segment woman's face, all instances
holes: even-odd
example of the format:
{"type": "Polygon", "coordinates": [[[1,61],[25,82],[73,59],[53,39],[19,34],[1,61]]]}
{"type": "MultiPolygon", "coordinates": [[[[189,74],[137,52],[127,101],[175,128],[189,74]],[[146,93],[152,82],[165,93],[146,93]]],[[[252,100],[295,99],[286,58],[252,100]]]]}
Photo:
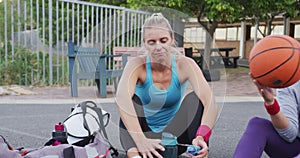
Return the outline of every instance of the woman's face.
{"type": "Polygon", "coordinates": [[[171,35],[167,28],[164,28],[152,27],[144,30],[144,44],[146,48],[149,52],[149,54],[152,58],[158,60],[159,62],[159,59],[165,59],[170,54],[169,51],[174,41],[174,39],[173,35],[171,35]]]}

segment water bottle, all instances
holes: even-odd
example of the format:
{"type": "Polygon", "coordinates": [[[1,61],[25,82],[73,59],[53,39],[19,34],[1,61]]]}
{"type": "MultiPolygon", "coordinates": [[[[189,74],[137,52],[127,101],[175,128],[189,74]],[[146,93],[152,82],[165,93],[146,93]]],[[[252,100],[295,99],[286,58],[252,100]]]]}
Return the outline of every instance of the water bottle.
{"type": "Polygon", "coordinates": [[[165,150],[166,151],[161,151],[160,155],[161,154],[164,158],[172,158],[177,157],[177,153],[178,149],[177,144],[178,144],[177,139],[177,137],[172,134],[167,132],[163,132],[162,135],[162,139],[161,144],[164,146],[165,150]]]}
{"type": "Polygon", "coordinates": [[[52,138],[56,141],[52,144],[55,146],[55,145],[64,144],[68,144],[67,137],[67,133],[64,128],[64,126],[60,121],[59,123],[55,125],[55,128],[53,132],[52,133],[52,138]]]}

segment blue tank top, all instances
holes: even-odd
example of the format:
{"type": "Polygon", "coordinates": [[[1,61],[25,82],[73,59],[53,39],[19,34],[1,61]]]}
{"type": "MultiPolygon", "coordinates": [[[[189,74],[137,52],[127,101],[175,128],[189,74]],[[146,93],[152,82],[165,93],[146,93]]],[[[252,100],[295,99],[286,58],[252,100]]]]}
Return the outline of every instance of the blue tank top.
{"type": "Polygon", "coordinates": [[[136,89],[135,94],[140,98],[143,105],[144,112],[145,114],[146,120],[150,128],[154,132],[161,132],[174,117],[178,110],[181,104],[183,95],[187,84],[185,83],[181,84],[178,77],[176,66],[176,61],[174,55],[172,55],[172,62],[171,66],[172,72],[172,77],[171,82],[167,90],[161,90],[156,87],[153,82],[151,65],[149,56],[146,60],[146,79],[144,83],[136,85],[136,89]]]}

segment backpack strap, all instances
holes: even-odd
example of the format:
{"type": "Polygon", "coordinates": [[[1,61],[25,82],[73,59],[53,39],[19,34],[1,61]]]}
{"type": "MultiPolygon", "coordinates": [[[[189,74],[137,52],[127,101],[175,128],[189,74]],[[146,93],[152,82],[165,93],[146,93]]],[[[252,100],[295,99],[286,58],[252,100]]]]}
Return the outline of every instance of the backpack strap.
{"type": "MultiPolygon", "coordinates": [[[[86,138],[90,138],[93,139],[95,135],[94,136],[95,132],[93,134],[87,122],[86,117],[87,112],[87,108],[89,108],[94,111],[97,115],[98,116],[93,116],[92,114],[92,117],[94,117],[99,127],[100,128],[98,133],[102,135],[109,145],[110,154],[113,156],[118,156],[119,154],[117,149],[113,147],[113,146],[108,139],[107,133],[105,127],[108,125],[110,117],[109,113],[105,114],[102,113],[102,109],[99,107],[97,107],[97,105],[95,102],[91,101],[84,101],[78,104],[79,107],[80,105],[81,110],[82,111],[69,116],[70,117],[66,118],[64,122],[70,118],[75,115],[81,114],[83,117],[83,126],[88,132],[88,136],[84,137],[73,136],[72,134],[68,133],[68,135],[73,137],[76,138],[82,139],[86,138]],[[106,114],[108,118],[107,120],[108,121],[104,123],[104,117],[106,114]]],[[[71,150],[70,148],[69,150],[71,150]]],[[[76,143],[75,144],[76,146],[76,143]]]]}
{"type": "Polygon", "coordinates": [[[13,148],[6,140],[1,134],[0,136],[3,140],[3,141],[7,146],[9,150],[13,150],[13,148]]]}
{"type": "Polygon", "coordinates": [[[84,128],[88,131],[88,136],[92,135],[91,134],[91,132],[86,120],[86,116],[85,118],[86,114],[87,104],[89,101],[85,101],[79,104],[82,110],[83,118],[83,124],[84,128]]]}
{"type": "MultiPolygon", "coordinates": [[[[88,132],[90,136],[91,134],[91,132],[86,120],[85,115],[86,117],[87,108],[89,108],[96,112],[96,113],[98,117],[99,122],[97,122],[99,126],[101,131],[106,139],[108,139],[107,134],[105,128],[105,127],[108,123],[109,121],[107,121],[104,125],[102,110],[102,109],[98,107],[97,106],[94,102],[90,101],[85,101],[81,103],[80,104],[80,108],[81,106],[83,117],[83,121],[84,127],[88,132]],[[88,105],[89,103],[93,105],[94,106],[90,106],[88,105]]],[[[108,120],[109,120],[110,116],[108,113],[107,117],[108,115],[108,120]]]]}
{"type": "MultiPolygon", "coordinates": [[[[112,155],[118,156],[119,154],[116,148],[114,148],[108,139],[108,138],[105,127],[107,125],[109,121],[108,121],[107,122],[105,125],[103,119],[102,109],[98,107],[97,106],[93,101],[84,101],[86,102],[82,102],[84,103],[79,105],[85,105],[81,107],[84,108],[85,108],[85,111],[83,108],[82,111],[86,113],[86,109],[88,107],[95,111],[97,114],[100,122],[99,125],[101,132],[109,144],[110,146],[109,150],[113,151],[112,152],[111,155],[114,156],[112,155]],[[86,104],[90,103],[94,106],[89,106],[86,104]]],[[[83,115],[84,117],[84,121],[86,121],[85,118],[85,114],[83,115]]],[[[110,117],[110,115],[108,115],[108,119],[109,120],[110,117]]]]}
{"type": "Polygon", "coordinates": [[[93,109],[95,111],[96,111],[97,114],[100,122],[99,127],[100,125],[100,130],[101,130],[105,138],[108,139],[108,138],[105,128],[103,118],[102,109],[101,108],[97,108],[96,106],[92,107],[89,108],[93,109]]]}

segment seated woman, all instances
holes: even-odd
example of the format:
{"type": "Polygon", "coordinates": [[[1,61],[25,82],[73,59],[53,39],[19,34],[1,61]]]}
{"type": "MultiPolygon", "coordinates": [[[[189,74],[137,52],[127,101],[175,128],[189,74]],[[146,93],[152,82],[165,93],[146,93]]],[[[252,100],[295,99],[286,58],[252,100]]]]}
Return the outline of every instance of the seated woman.
{"type": "MultiPolygon", "coordinates": [[[[190,144],[202,147],[197,157],[208,157],[208,141],[218,113],[218,108],[214,101],[213,94],[198,65],[192,59],[182,55],[173,48],[174,42],[174,33],[167,19],[160,13],[156,13],[146,19],[142,31],[143,36],[142,42],[146,51],[144,55],[131,59],[127,64],[120,80],[116,95],[116,101],[121,118],[120,123],[120,133],[121,143],[123,147],[127,152],[127,157],[144,157],[142,158],[162,157],[160,153],[165,150],[160,141],[162,132],[169,132],[176,136],[179,143],[190,144]],[[191,85],[193,92],[185,96],[187,80],[191,85]]],[[[178,151],[178,155],[184,152],[187,149],[179,147],[178,151]]]]}
{"type": "Polygon", "coordinates": [[[272,89],[262,85],[255,80],[253,80],[263,98],[265,102],[264,105],[271,118],[271,121],[263,118],[253,117],[249,122],[247,128],[237,146],[233,158],[258,158],[262,156],[264,150],[270,157],[287,158],[291,158],[297,156],[300,152],[300,132],[299,128],[300,120],[300,81],[286,88],[277,89],[277,99],[272,89]]]}

